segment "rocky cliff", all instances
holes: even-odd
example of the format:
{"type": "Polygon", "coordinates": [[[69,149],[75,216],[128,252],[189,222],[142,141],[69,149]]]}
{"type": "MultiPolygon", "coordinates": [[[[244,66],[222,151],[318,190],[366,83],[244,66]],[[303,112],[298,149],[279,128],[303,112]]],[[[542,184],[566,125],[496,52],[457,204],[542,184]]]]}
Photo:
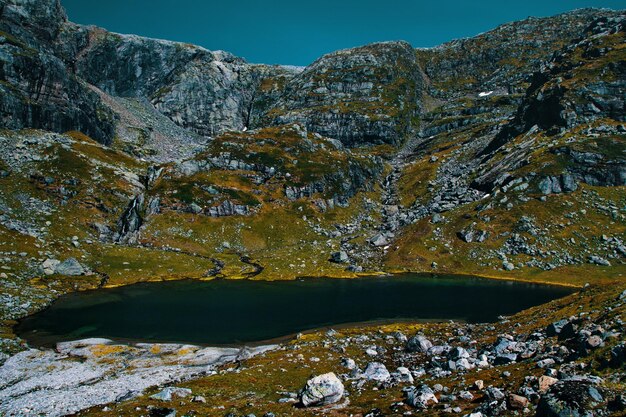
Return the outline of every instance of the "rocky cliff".
{"type": "Polygon", "coordinates": [[[0,88],[2,92],[0,103],[1,120],[4,127],[15,129],[30,127],[57,131],[80,130],[107,144],[112,143],[115,120],[115,114],[104,105],[96,93],[68,67],[56,53],[55,44],[67,23],[66,16],[58,1],[1,1],[0,6],[0,88]]]}
{"type": "Polygon", "coordinates": [[[287,83],[281,96],[267,114],[270,123],[279,124],[298,122],[304,124],[308,129],[330,137],[336,138],[348,145],[387,143],[397,145],[418,129],[424,80],[413,48],[405,42],[387,42],[336,52],[323,56],[287,83]]]}

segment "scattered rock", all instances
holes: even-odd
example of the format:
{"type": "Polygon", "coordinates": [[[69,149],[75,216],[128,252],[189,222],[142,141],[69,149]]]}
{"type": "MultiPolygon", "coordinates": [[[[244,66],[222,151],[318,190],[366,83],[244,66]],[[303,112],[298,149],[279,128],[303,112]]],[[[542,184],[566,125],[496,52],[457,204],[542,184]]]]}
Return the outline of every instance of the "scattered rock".
{"type": "Polygon", "coordinates": [[[589,257],[589,263],[602,266],[611,266],[611,263],[607,260],[606,259],[596,255],[592,255],[590,256],[589,257]]]}
{"type": "Polygon", "coordinates": [[[586,379],[577,379],[562,380],[552,385],[547,394],[542,396],[537,407],[537,417],[570,416],[585,415],[597,405],[604,401],[603,397],[595,386],[593,381],[586,379]]]}

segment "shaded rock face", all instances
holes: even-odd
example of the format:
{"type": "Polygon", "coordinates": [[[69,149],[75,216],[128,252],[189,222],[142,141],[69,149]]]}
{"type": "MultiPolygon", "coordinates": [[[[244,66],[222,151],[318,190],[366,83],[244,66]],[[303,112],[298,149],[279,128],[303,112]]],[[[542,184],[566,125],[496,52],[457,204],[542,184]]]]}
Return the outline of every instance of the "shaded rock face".
{"type": "Polygon", "coordinates": [[[65,22],[65,15],[58,1],[13,1],[0,1],[0,79],[0,124],[4,127],[12,129],[37,128],[61,132],[71,130],[79,130],[88,134],[104,143],[110,143],[114,128],[114,114],[104,106],[99,97],[71,73],[62,60],[55,55],[52,49],[61,27],[65,22]]]}
{"type": "Polygon", "coordinates": [[[31,46],[35,46],[40,42],[51,42],[55,40],[63,24],[68,20],[64,10],[61,5],[60,0],[2,0],[0,3],[0,10],[2,17],[0,20],[0,26],[2,30],[19,38],[31,46]]]}
{"type": "Polygon", "coordinates": [[[118,222],[118,231],[114,237],[115,242],[128,243],[135,243],[137,239],[137,234],[143,222],[143,218],[142,213],[144,209],[144,194],[139,194],[131,200],[128,206],[121,217],[118,222]]]}
{"type": "Polygon", "coordinates": [[[267,114],[266,119],[272,124],[301,123],[310,131],[341,140],[344,144],[351,145],[366,143],[387,143],[396,144],[416,127],[416,118],[421,108],[421,98],[424,82],[412,47],[404,42],[386,42],[335,52],[320,58],[295,77],[286,85],[283,95],[267,114]]]}
{"type": "Polygon", "coordinates": [[[583,152],[567,147],[564,147],[553,150],[555,154],[564,156],[571,164],[570,170],[572,174],[565,174],[561,176],[562,188],[566,191],[575,191],[574,184],[576,180],[581,181],[594,186],[619,186],[626,185],[626,159],[623,155],[606,152],[583,152]]]}
{"type": "Polygon", "coordinates": [[[225,200],[217,206],[208,209],[208,214],[212,217],[220,217],[238,215],[248,215],[250,212],[249,206],[236,204],[229,200],[225,200]]]}
{"type": "Polygon", "coordinates": [[[84,79],[112,96],[146,98],[160,112],[180,126],[205,136],[213,136],[227,130],[240,130],[247,126],[251,102],[262,73],[271,72],[271,67],[251,65],[229,53],[220,51],[212,52],[196,46],[129,35],[112,34],[97,28],[73,26],[68,31],[66,44],[72,45],[67,52],[68,59],[75,59],[76,72],[84,79]]]}

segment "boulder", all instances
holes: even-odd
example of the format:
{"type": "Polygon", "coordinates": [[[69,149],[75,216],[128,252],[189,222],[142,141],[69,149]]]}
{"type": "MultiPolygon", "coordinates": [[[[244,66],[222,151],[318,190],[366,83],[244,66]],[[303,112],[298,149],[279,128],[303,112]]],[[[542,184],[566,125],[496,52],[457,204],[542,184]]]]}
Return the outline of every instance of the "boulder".
{"type": "Polygon", "coordinates": [[[398,367],[395,373],[394,374],[394,379],[400,382],[413,383],[414,379],[409,369],[405,367],[398,367]]]}
{"type": "Polygon", "coordinates": [[[626,363],[626,343],[622,342],[611,349],[610,356],[610,365],[614,368],[618,368],[622,366],[626,363]]]}
{"type": "Polygon", "coordinates": [[[561,330],[558,335],[558,339],[561,340],[565,340],[570,339],[576,336],[578,328],[578,327],[579,326],[572,322],[569,322],[565,324],[561,330]]]}
{"type": "Polygon", "coordinates": [[[192,394],[191,390],[187,388],[171,387],[167,387],[157,393],[150,396],[150,398],[162,401],[171,401],[173,397],[184,398],[192,394]]]}
{"type": "Polygon", "coordinates": [[[575,177],[572,175],[568,173],[564,173],[561,177],[564,192],[573,192],[577,190],[578,188],[578,184],[575,177]]]}
{"type": "Polygon", "coordinates": [[[348,254],[344,251],[339,251],[331,254],[331,262],[338,263],[347,263],[349,260],[348,254]]]}
{"type": "Polygon", "coordinates": [[[336,403],[343,397],[344,391],[344,387],[342,383],[334,373],[330,372],[325,374],[320,375],[308,380],[300,395],[300,401],[304,407],[321,406],[336,403]]]}
{"type": "Polygon", "coordinates": [[[370,239],[370,242],[373,246],[380,247],[388,245],[389,243],[386,237],[382,234],[378,234],[376,235],[370,239]]]}
{"type": "Polygon", "coordinates": [[[418,388],[412,387],[405,391],[406,403],[413,407],[421,409],[425,409],[439,402],[434,392],[431,388],[426,385],[423,385],[418,388]]]}
{"type": "Polygon", "coordinates": [[[362,375],[362,377],[368,380],[372,380],[382,382],[389,380],[391,376],[384,364],[377,362],[369,362],[362,375]]]}
{"type": "Polygon", "coordinates": [[[548,392],[542,396],[537,407],[536,417],[575,416],[590,415],[587,413],[600,403],[604,402],[604,398],[595,385],[598,381],[585,378],[572,378],[574,379],[562,380],[551,386],[548,392]]]}
{"type": "Polygon", "coordinates": [[[341,361],[341,365],[346,368],[350,370],[356,369],[356,364],[354,360],[350,358],[342,358],[341,361]]]}
{"type": "Polygon", "coordinates": [[[597,335],[592,335],[587,338],[587,339],[585,344],[587,348],[594,349],[602,346],[603,345],[603,341],[601,337],[597,335]]]}
{"type": "Polygon", "coordinates": [[[529,400],[525,397],[519,395],[513,394],[509,394],[508,399],[509,408],[516,410],[522,410],[528,406],[529,400]]]}
{"type": "Polygon", "coordinates": [[[69,258],[64,261],[58,264],[55,269],[55,273],[62,275],[71,276],[77,276],[85,274],[85,270],[81,264],[74,258],[69,258]]]}
{"type": "Polygon", "coordinates": [[[42,263],[41,267],[41,271],[46,275],[53,275],[56,271],[57,266],[61,263],[59,260],[53,259],[47,259],[42,263]]]}
{"type": "Polygon", "coordinates": [[[472,369],[474,366],[465,358],[461,358],[455,362],[455,368],[460,371],[464,371],[472,369]]]}
{"type": "Polygon", "coordinates": [[[494,364],[497,365],[502,365],[511,363],[517,361],[517,357],[518,355],[514,353],[504,353],[499,355],[495,357],[494,364]]]}
{"type": "Polygon", "coordinates": [[[467,391],[461,391],[459,394],[459,398],[460,398],[466,401],[471,401],[474,399],[474,395],[471,392],[467,391]]]}
{"type": "Polygon", "coordinates": [[[200,214],[203,210],[202,207],[195,203],[191,203],[189,207],[189,211],[192,213],[196,214],[200,214]]]}
{"type": "Polygon", "coordinates": [[[486,391],[487,397],[492,401],[497,401],[501,400],[505,398],[505,394],[500,389],[496,387],[491,386],[486,389],[486,391]]]}
{"type": "Polygon", "coordinates": [[[474,238],[474,234],[475,232],[471,229],[466,229],[457,232],[457,237],[464,242],[469,243],[473,242],[474,238]]]}
{"type": "Polygon", "coordinates": [[[407,351],[412,352],[419,352],[426,353],[429,349],[433,347],[432,342],[422,335],[415,335],[408,340],[406,347],[407,351]]]}
{"type": "Polygon", "coordinates": [[[558,335],[566,324],[568,323],[568,320],[564,319],[557,321],[550,324],[546,329],[546,333],[548,337],[550,337],[558,335]]]}
{"type": "Polygon", "coordinates": [[[464,358],[466,359],[470,357],[470,355],[467,350],[461,347],[456,347],[452,349],[448,355],[449,359],[453,360],[457,361],[456,360],[464,358]]]}
{"type": "Polygon", "coordinates": [[[538,382],[539,393],[544,393],[548,391],[550,387],[558,382],[558,379],[545,375],[539,377],[538,382]]]}

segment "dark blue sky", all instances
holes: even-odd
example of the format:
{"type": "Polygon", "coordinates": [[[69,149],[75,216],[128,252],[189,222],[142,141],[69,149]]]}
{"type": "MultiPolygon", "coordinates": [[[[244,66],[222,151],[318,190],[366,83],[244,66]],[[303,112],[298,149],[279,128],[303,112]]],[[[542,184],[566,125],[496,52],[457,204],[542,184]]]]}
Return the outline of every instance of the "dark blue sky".
{"type": "Polygon", "coordinates": [[[493,0],[317,0],[108,0],[100,1],[62,0],[71,21],[84,24],[94,24],[115,32],[128,33],[197,44],[212,50],[218,49],[227,50],[254,63],[307,65],[323,54],[339,49],[385,40],[406,40],[416,47],[430,47],[456,38],[472,36],[491,29],[502,23],[534,16],[547,16],[582,7],[606,7],[616,9],[624,8],[624,0],[529,0],[521,1],[493,0]]]}

